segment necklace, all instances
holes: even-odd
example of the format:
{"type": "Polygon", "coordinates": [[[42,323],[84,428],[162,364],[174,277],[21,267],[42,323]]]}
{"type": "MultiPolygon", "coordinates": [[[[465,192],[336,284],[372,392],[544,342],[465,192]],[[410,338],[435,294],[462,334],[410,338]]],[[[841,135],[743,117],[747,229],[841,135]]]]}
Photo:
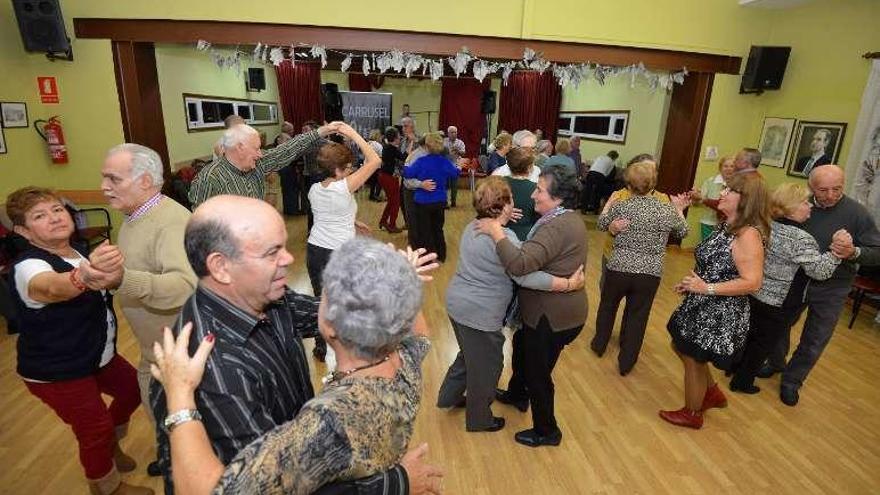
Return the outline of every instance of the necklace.
{"type": "Polygon", "coordinates": [[[343,371],[332,371],[322,378],[322,383],[325,385],[338,381],[356,372],[380,365],[386,362],[390,359],[390,354],[377,361],[343,371]]]}

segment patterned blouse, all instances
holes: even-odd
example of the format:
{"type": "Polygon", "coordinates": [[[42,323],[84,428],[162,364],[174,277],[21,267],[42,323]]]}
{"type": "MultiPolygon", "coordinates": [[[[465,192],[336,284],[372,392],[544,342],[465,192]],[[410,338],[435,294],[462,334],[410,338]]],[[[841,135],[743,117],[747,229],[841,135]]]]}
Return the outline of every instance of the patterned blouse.
{"type": "Polygon", "coordinates": [[[295,419],[276,428],[241,451],[227,467],[214,493],[310,494],[329,482],[354,479],[385,471],[399,461],[407,447],[419,405],[422,385],[421,364],[430,347],[429,339],[412,335],[402,342],[399,350],[402,365],[393,379],[374,377],[348,377],[330,384],[314,399],[306,403],[295,419]]]}
{"type": "Polygon", "coordinates": [[[661,277],[667,242],[670,234],[677,238],[683,238],[687,235],[688,227],[686,220],[678,213],[672,204],[661,201],[652,195],[632,197],[614,204],[607,212],[600,215],[596,226],[601,230],[606,231],[612,221],[621,218],[631,220],[628,228],[614,237],[613,249],[606,265],[607,269],[619,272],[651,275],[661,277]]]}

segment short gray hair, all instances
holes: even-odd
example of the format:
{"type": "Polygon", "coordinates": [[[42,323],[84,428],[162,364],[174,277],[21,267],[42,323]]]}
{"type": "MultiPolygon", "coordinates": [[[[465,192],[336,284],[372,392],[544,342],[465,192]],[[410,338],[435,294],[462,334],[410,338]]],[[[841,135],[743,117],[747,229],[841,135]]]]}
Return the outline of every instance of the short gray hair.
{"type": "Polygon", "coordinates": [[[512,138],[514,147],[522,147],[523,143],[526,139],[531,138],[537,142],[537,136],[532,132],[528,130],[519,130],[514,133],[512,138]]]}
{"type": "Polygon", "coordinates": [[[145,146],[134,143],[123,143],[110,149],[107,154],[108,157],[119,153],[129,153],[131,157],[131,178],[136,179],[142,175],[148,174],[152,180],[154,186],[161,186],[164,180],[163,177],[164,170],[161,158],[157,152],[145,146]]]}
{"type": "Polygon", "coordinates": [[[188,222],[185,230],[184,245],[187,258],[195,274],[200,278],[210,275],[206,262],[209,255],[213,253],[219,253],[232,260],[238,259],[241,254],[238,239],[228,224],[215,218],[202,218],[194,216],[188,222]]]}
{"type": "Polygon", "coordinates": [[[552,149],[552,145],[551,141],[544,139],[539,141],[538,140],[536,147],[537,152],[542,153],[543,153],[552,149]]]}
{"type": "Polygon", "coordinates": [[[333,328],[341,344],[360,358],[372,361],[380,359],[393,351],[410,332],[422,301],[422,284],[410,263],[387,245],[365,237],[356,237],[334,250],[323,273],[323,285],[325,309],[324,318],[333,328]]]}
{"type": "Polygon", "coordinates": [[[221,140],[221,144],[224,150],[228,150],[243,142],[248,138],[252,136],[259,136],[258,131],[252,127],[246,124],[237,124],[224,131],[221,140]]]}

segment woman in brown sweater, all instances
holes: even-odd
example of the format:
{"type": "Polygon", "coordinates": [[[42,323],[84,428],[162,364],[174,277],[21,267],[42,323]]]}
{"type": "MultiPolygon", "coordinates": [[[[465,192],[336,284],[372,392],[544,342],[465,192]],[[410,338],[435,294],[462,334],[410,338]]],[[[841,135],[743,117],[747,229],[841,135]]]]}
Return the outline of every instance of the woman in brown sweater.
{"type": "MultiPolygon", "coordinates": [[[[511,379],[509,389],[498,396],[500,402],[517,405],[528,400],[532,407],[533,428],[518,432],[515,436],[516,441],[527,446],[560,445],[562,434],[554,416],[554,386],[551,374],[563,348],[574,340],[582,330],[587,314],[587,299],[583,289],[570,292],[544,292],[520,287],[518,293],[523,325],[520,336],[522,353],[522,370],[514,370],[514,376],[522,379],[511,379]]],[[[562,165],[551,165],[544,169],[532,195],[539,218],[530,232],[527,240],[518,248],[507,239],[497,219],[487,218],[479,220],[476,229],[491,236],[496,244],[496,252],[509,274],[519,276],[540,270],[556,276],[567,278],[585,263],[587,255],[586,229],[580,215],[571,209],[577,204],[579,183],[574,172],[562,165]]]]}

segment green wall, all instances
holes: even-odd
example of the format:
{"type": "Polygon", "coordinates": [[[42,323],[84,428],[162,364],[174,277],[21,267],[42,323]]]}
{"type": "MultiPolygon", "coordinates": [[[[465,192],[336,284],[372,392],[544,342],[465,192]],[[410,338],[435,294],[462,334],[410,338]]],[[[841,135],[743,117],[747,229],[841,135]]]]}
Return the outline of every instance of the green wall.
{"type": "Polygon", "coordinates": [[[656,155],[660,150],[661,139],[665,131],[665,119],[670,97],[670,93],[662,89],[652,92],[646,87],[639,85],[631,89],[627,77],[606,79],[606,84],[602,87],[592,80],[582,84],[577,88],[570,86],[564,89],[561,105],[561,111],[589,111],[630,110],[627,135],[625,144],[616,144],[582,139],[580,146],[583,159],[591,159],[604,154],[613,149],[619,153],[623,162],[637,154],[646,152],[656,155]]]}
{"type": "MultiPolygon", "coordinates": [[[[273,66],[249,61],[244,62],[240,73],[233,69],[217,67],[207,53],[199,52],[191,45],[157,44],[156,49],[156,61],[169,156],[172,165],[212,154],[212,147],[222,134],[222,130],[188,132],[182,94],[187,93],[274,102],[279,104],[277,80],[273,66]],[[266,90],[259,92],[246,92],[244,74],[248,67],[264,67],[266,77],[266,90]]],[[[258,130],[267,134],[267,139],[271,142],[280,131],[280,125],[258,126],[258,130]]],[[[279,107],[279,119],[283,118],[279,107]]],[[[228,54],[233,50],[222,50],[228,54]]]]}

